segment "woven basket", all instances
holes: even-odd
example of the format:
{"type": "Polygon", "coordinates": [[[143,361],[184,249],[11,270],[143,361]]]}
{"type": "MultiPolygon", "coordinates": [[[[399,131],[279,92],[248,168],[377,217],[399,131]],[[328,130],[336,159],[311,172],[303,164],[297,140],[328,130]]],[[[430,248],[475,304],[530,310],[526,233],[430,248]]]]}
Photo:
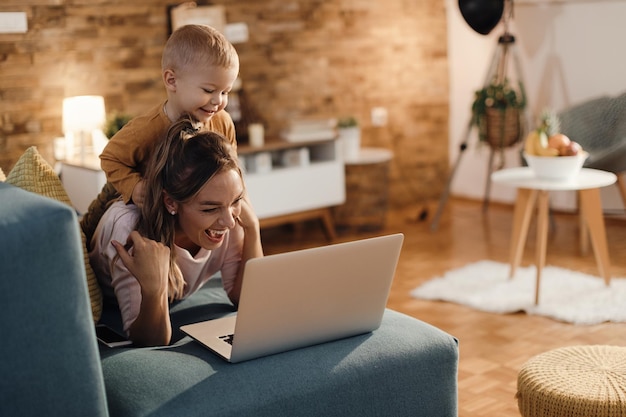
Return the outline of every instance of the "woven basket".
{"type": "Polygon", "coordinates": [[[504,148],[509,147],[520,141],[522,133],[521,131],[520,114],[519,109],[513,108],[501,109],[491,108],[487,108],[484,120],[484,137],[491,147],[496,148],[504,148]]]}
{"type": "Polygon", "coordinates": [[[558,348],[533,357],[521,369],[518,376],[518,390],[517,397],[520,414],[524,417],[609,417],[626,416],[626,348],[616,346],[589,345],[558,348]]]}

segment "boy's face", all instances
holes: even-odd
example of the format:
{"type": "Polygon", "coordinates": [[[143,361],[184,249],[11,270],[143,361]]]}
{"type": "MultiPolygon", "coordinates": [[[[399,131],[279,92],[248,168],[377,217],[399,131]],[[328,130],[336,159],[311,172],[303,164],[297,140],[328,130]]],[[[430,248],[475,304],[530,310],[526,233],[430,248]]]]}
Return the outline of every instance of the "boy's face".
{"type": "Polygon", "coordinates": [[[168,93],[168,110],[173,110],[168,113],[169,117],[175,120],[184,112],[190,113],[200,121],[206,122],[217,112],[224,109],[228,103],[228,96],[238,75],[238,68],[225,68],[213,65],[199,66],[191,70],[165,71],[164,79],[168,93]]]}

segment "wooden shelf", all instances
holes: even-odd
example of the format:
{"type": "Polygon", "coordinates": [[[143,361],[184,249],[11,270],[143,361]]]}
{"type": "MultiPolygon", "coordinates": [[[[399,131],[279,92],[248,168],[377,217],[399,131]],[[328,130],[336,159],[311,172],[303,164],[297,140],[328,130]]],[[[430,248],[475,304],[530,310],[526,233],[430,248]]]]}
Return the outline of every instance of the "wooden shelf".
{"type": "Polygon", "coordinates": [[[277,139],[271,139],[265,143],[263,147],[254,147],[249,145],[245,145],[238,147],[238,155],[248,155],[261,152],[272,152],[296,148],[309,147],[335,143],[336,139],[330,139],[311,141],[293,142],[277,139]]]}

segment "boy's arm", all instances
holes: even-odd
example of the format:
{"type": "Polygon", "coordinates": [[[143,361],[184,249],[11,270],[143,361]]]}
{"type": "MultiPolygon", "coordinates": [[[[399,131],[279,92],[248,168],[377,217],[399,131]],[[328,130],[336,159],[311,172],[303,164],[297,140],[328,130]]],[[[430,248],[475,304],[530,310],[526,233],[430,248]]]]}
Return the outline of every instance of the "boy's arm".
{"type": "Polygon", "coordinates": [[[227,113],[224,109],[213,116],[213,118],[209,120],[208,129],[210,130],[222,134],[231,144],[236,151],[237,145],[235,128],[234,123],[229,113],[227,113]]]}
{"type": "Polygon", "coordinates": [[[145,165],[156,142],[162,139],[170,125],[170,121],[162,110],[163,104],[161,103],[143,115],[134,118],[128,123],[110,139],[100,156],[101,166],[107,177],[107,181],[111,183],[122,196],[125,203],[131,202],[133,191],[143,176],[145,165]]]}
{"type": "Polygon", "coordinates": [[[122,129],[107,143],[100,157],[102,169],[105,173],[108,180],[122,196],[125,203],[131,202],[132,193],[135,186],[141,179],[141,175],[138,170],[138,163],[132,150],[133,145],[130,140],[126,141],[122,129]]]}

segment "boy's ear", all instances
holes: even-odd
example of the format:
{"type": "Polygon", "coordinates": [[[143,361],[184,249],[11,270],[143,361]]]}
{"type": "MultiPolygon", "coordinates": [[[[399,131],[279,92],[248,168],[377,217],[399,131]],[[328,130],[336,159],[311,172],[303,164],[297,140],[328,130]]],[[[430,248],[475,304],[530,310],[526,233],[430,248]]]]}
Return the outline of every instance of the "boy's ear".
{"type": "Polygon", "coordinates": [[[169,69],[168,69],[164,71],[162,76],[166,89],[173,91],[177,90],[176,89],[176,76],[173,70],[169,69]]]}

